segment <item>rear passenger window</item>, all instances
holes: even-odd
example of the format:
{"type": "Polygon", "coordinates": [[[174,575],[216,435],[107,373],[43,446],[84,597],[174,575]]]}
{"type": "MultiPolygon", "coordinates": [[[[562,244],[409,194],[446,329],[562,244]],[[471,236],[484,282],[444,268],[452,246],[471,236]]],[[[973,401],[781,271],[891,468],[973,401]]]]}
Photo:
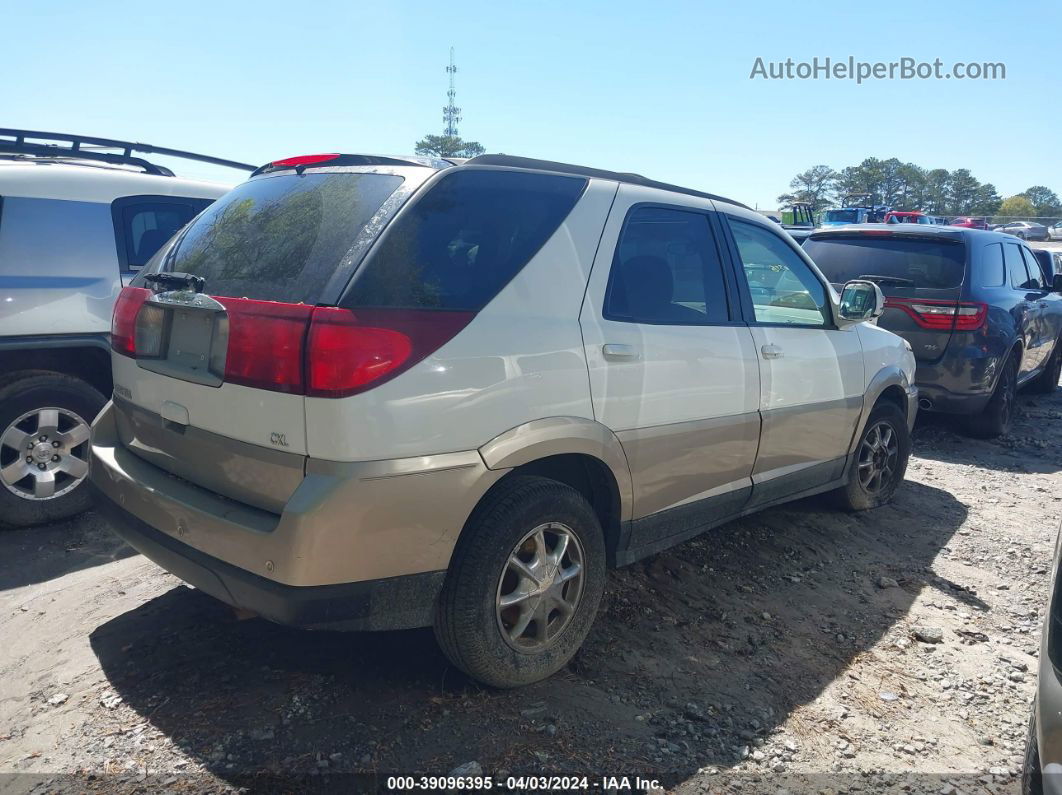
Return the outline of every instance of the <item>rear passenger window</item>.
{"type": "Polygon", "coordinates": [[[999,287],[1005,285],[1007,272],[1004,263],[1002,244],[994,243],[984,247],[980,275],[980,287],[999,287]]]}
{"type": "Polygon", "coordinates": [[[729,317],[722,267],[707,216],[696,212],[666,208],[645,206],[634,208],[627,217],[612,261],[603,314],[605,318],[623,322],[674,325],[694,325],[727,321],[729,317]]]}
{"type": "Polygon", "coordinates": [[[165,243],[203,209],[211,204],[211,199],[177,199],[166,197],[126,197],[113,202],[112,208],[119,258],[123,270],[136,270],[142,268],[161,247],[165,243]]]}
{"type": "Polygon", "coordinates": [[[1003,243],[1004,256],[1011,286],[1015,289],[1030,289],[1030,278],[1025,266],[1019,244],[1003,243]]]}
{"type": "Polygon", "coordinates": [[[740,255],[750,291],[756,322],[766,324],[823,327],[830,325],[830,315],[825,287],[799,255],[783,239],[761,226],[730,218],[729,222],[740,255]]]}
{"type": "Polygon", "coordinates": [[[419,308],[474,311],[483,307],[522,269],[554,233],[574,207],[588,182],[583,178],[508,171],[466,170],[443,177],[417,202],[396,218],[355,278],[345,307],[419,308]]]}
{"type": "Polygon", "coordinates": [[[1042,272],[1040,265],[1033,254],[1029,249],[1023,248],[1021,250],[1025,260],[1026,269],[1029,277],[1025,285],[1028,289],[1039,290],[1044,288],[1042,272]]]}

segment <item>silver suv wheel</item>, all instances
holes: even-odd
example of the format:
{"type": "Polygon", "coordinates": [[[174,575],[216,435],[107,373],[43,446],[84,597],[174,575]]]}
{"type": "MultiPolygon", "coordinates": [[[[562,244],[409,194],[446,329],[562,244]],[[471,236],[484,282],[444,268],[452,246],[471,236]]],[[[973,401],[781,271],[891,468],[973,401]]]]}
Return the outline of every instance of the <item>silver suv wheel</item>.
{"type": "Polygon", "coordinates": [[[567,628],[578,606],[582,591],[584,554],[579,539],[569,527],[557,521],[536,526],[518,543],[510,554],[499,579],[496,600],[496,613],[499,627],[506,642],[518,651],[538,652],[552,644],[567,628]]]}
{"type": "Polygon", "coordinates": [[[0,481],[11,492],[24,499],[37,501],[54,499],[70,492],[82,482],[88,473],[88,464],[90,428],[85,419],[69,409],[46,407],[26,412],[10,423],[0,436],[0,461],[10,461],[0,468],[0,481]]]}

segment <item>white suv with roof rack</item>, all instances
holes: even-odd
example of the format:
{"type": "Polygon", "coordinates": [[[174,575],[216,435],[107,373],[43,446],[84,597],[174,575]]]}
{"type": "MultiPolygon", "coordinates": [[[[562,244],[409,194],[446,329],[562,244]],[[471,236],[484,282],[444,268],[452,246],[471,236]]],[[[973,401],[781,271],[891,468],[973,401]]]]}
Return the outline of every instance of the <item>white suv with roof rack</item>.
{"type": "Polygon", "coordinates": [[[777,224],[731,200],[630,175],[517,157],[482,156],[460,163],[352,155],[322,155],[272,162],[203,212],[119,296],[112,329],[114,397],[94,423],[90,480],[117,531],[140,551],[202,591],[275,621],[312,628],[391,629],[433,625],[442,648],[457,667],[491,686],[515,686],[548,676],[572,658],[593,622],[609,565],[624,565],[733,518],[801,496],[832,490],[848,509],[872,508],[889,500],[903,479],[917,406],[912,351],[900,338],[873,325],[885,301],[876,284],[848,283],[840,299],[809,258],[777,224]]]}
{"type": "Polygon", "coordinates": [[[113,140],[0,128],[0,374],[0,525],[23,526],[69,517],[89,506],[89,495],[81,486],[87,472],[89,425],[111,392],[108,334],[114,301],[122,288],[153,254],[195,215],[228,190],[228,186],[175,177],[169,169],[132,154],[140,151],[250,170],[254,167],[190,153],[113,140]]]}

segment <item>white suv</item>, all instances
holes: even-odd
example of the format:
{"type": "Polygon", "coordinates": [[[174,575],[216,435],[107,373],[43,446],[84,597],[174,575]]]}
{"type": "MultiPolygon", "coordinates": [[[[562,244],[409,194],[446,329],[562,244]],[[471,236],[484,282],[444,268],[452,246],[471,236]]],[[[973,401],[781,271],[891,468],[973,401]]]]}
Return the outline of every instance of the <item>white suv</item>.
{"type": "Polygon", "coordinates": [[[441,646],[456,666],[491,686],[516,686],[548,676],[569,661],[590,629],[604,587],[606,566],[626,564],[744,514],[794,498],[831,490],[852,510],[888,501],[904,476],[916,407],[915,362],[904,340],[872,324],[884,300],[871,282],[850,282],[840,300],[808,257],[779,226],[734,201],[629,175],[510,156],[482,156],[462,163],[348,155],[320,155],[272,162],[206,210],[120,295],[112,329],[114,397],[94,426],[91,480],[122,537],[166,569],[225,602],[296,626],[378,630],[433,625],[441,646]]]}
{"type": "Polygon", "coordinates": [[[231,186],[176,177],[170,169],[132,154],[147,152],[240,169],[254,167],[207,156],[109,139],[0,128],[0,527],[32,525],[67,518],[89,507],[88,491],[81,487],[87,473],[89,425],[112,391],[108,335],[113,306],[121,288],[176,231],[231,186]]]}

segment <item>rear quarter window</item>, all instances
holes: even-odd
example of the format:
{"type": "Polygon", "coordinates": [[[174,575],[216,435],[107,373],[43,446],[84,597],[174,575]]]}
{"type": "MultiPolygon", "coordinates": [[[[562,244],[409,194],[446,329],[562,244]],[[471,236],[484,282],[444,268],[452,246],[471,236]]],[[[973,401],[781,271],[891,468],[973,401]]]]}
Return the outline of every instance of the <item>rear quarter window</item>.
{"type": "Polygon", "coordinates": [[[342,305],[354,308],[398,308],[478,311],[525,266],[558,228],[579,199],[588,181],[582,178],[533,173],[469,169],[445,175],[394,220],[358,272],[342,305]]]}
{"type": "Polygon", "coordinates": [[[993,243],[984,247],[982,254],[978,281],[980,287],[1002,287],[1006,282],[1006,268],[1004,263],[1002,247],[1001,243],[993,243]]]}
{"type": "Polygon", "coordinates": [[[840,284],[856,278],[878,276],[905,280],[911,287],[939,289],[955,288],[962,284],[965,272],[965,244],[954,240],[915,239],[910,237],[853,235],[840,237],[809,238],[803,247],[831,283],[840,284]]]}

